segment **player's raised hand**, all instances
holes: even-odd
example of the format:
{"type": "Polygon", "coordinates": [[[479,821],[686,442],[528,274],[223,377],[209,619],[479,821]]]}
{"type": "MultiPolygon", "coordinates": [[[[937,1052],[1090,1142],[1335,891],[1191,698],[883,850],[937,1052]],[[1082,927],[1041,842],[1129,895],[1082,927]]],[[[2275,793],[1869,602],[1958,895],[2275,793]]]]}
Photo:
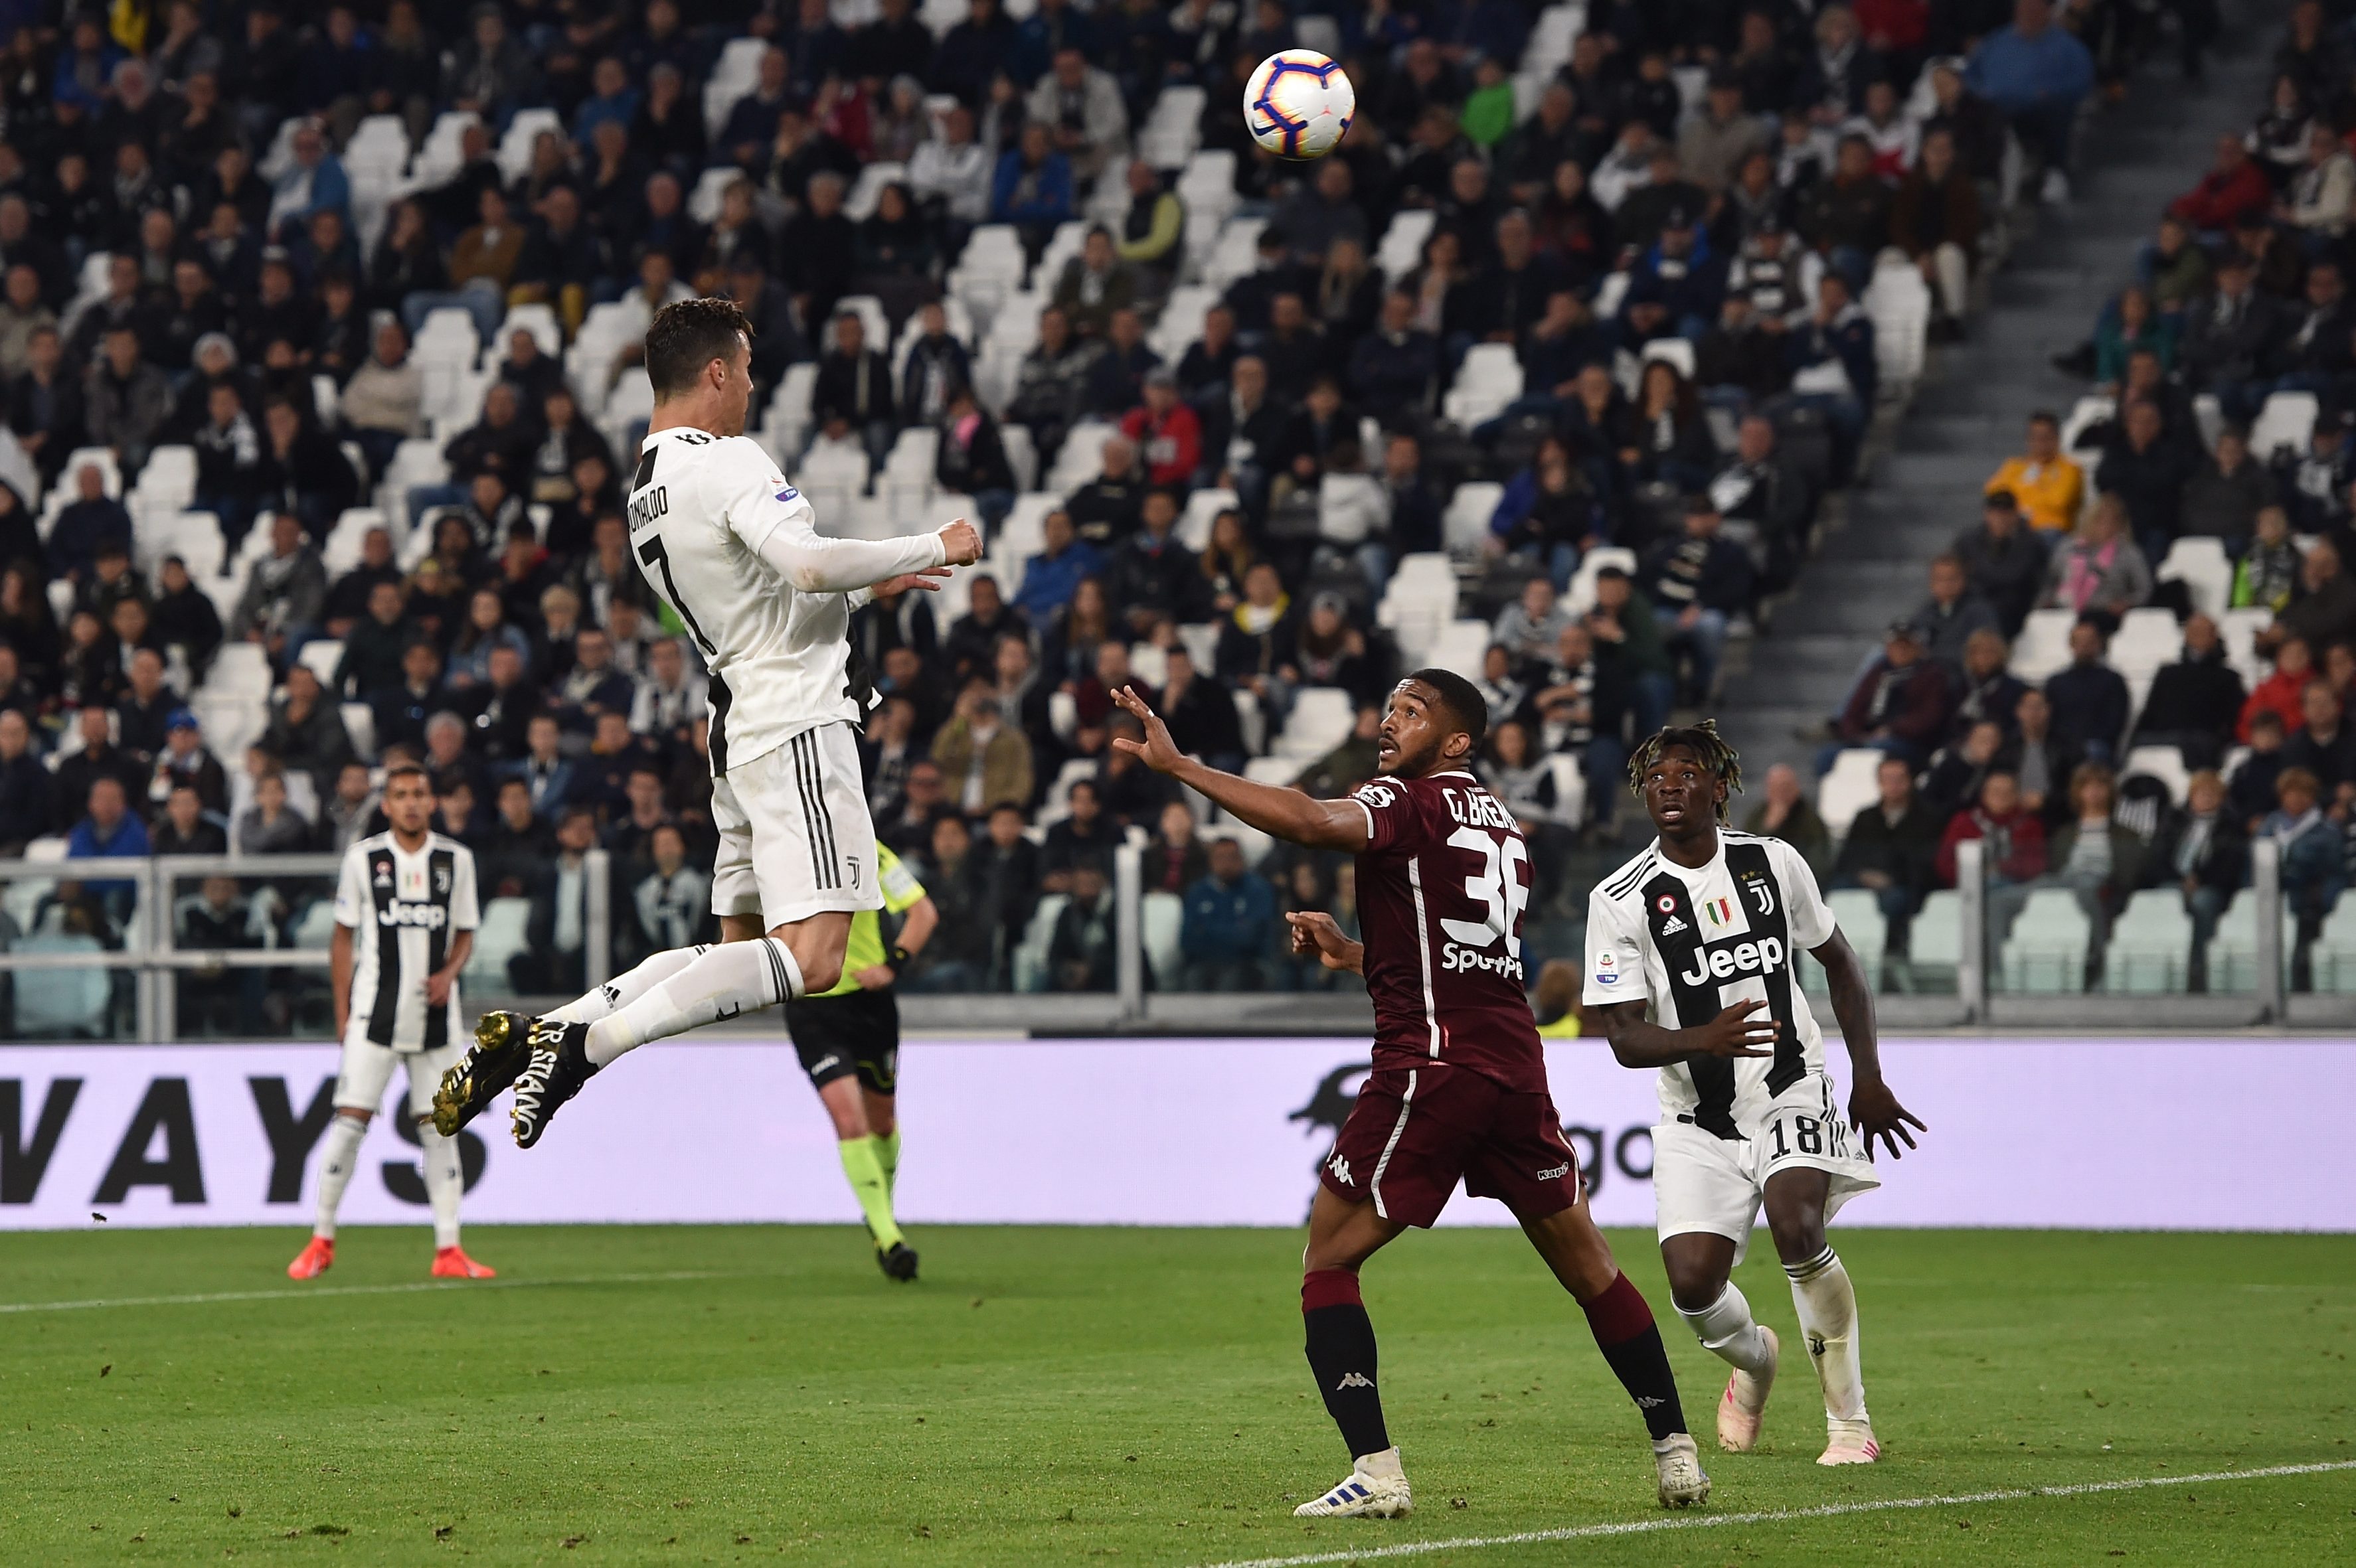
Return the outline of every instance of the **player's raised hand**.
{"type": "Polygon", "coordinates": [[[1893,1159],[1903,1158],[1899,1145],[1901,1138],[1908,1148],[1919,1147],[1907,1125],[1927,1132],[1927,1125],[1901,1106],[1885,1082],[1878,1078],[1859,1083],[1854,1088],[1849,1106],[1850,1120],[1861,1136],[1869,1160],[1875,1157],[1875,1139],[1884,1140],[1893,1159]]]}
{"type": "Polygon", "coordinates": [[[952,576],[950,570],[945,566],[900,575],[872,585],[868,591],[876,597],[886,597],[914,590],[938,592],[940,581],[952,576]]]}
{"type": "Polygon", "coordinates": [[[1361,973],[1363,945],[1345,937],[1330,913],[1316,911],[1287,912],[1292,954],[1297,956],[1316,955],[1325,969],[1361,973]]]}
{"type": "Polygon", "coordinates": [[[1136,741],[1123,737],[1115,738],[1111,744],[1135,756],[1158,772],[1170,773],[1183,760],[1162,720],[1132,689],[1125,686],[1109,692],[1114,701],[1141,722],[1144,730],[1144,740],[1136,741]]]}
{"type": "Polygon", "coordinates": [[[981,555],[981,544],[980,533],[970,522],[963,518],[958,518],[937,531],[944,543],[947,565],[952,567],[970,565],[978,561],[981,555]]]}
{"type": "Polygon", "coordinates": [[[1697,1055],[1722,1058],[1762,1057],[1771,1055],[1780,1028],[1772,1018],[1756,1019],[1751,1016],[1769,1005],[1764,998],[1747,998],[1730,1005],[1694,1033],[1698,1039],[1697,1055]]]}

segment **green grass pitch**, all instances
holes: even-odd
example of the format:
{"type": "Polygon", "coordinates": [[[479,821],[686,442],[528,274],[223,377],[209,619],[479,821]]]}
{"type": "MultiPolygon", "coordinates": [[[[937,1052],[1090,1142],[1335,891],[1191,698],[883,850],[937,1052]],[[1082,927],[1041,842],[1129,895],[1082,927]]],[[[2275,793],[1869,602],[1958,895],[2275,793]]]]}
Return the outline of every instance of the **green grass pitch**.
{"type": "MultiPolygon", "coordinates": [[[[1514,1232],[1409,1234],[1367,1268],[1387,1406],[1419,1500],[1412,1520],[1303,1522],[1289,1513],[1347,1467],[1300,1356],[1297,1232],[916,1228],[926,1279],[894,1287],[844,1228],[474,1228],[469,1248],[503,1272],[496,1285],[423,1287],[425,1230],[349,1230],[324,1289],[285,1280],[294,1231],[106,1232],[0,1235],[0,1561],[59,1562],[689,1563],[1196,1566],[1658,1519],[1644,1431],[1569,1304],[1514,1232]],[[27,1304],[243,1295],[27,1311],[27,1304]]],[[[2344,1237],[1836,1232],[1861,1296],[1866,1377],[1886,1460],[1871,1469],[1820,1470],[1821,1410],[1772,1250],[1762,1244],[1737,1277],[1788,1349],[1760,1454],[1719,1454],[1711,1422],[1724,1371],[1671,1317],[1651,1237],[1622,1232],[1612,1241],[1662,1322],[1716,1489],[1708,1516],[2155,1477],[2152,1488],[1799,1518],[1623,1536],[1446,1549],[1404,1562],[1494,1568],[1542,1563],[2321,1563],[2356,1559],[2356,1469],[2178,1485],[2173,1477],[2356,1459],[2356,1244],[2344,1237]]]]}

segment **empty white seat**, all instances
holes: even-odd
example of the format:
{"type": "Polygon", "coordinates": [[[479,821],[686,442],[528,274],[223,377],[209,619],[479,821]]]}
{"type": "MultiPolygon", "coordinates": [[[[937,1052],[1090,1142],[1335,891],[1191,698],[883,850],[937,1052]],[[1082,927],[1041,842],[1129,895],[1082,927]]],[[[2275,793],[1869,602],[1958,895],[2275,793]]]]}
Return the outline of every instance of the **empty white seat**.
{"type": "Polygon", "coordinates": [[[1490,624],[1474,618],[1459,618],[1445,623],[1423,658],[1431,667],[1448,669],[1469,679],[1476,679],[1480,676],[1491,637],[1490,624]]]}
{"type": "Polygon", "coordinates": [[[2147,676],[2178,658],[2182,647],[2181,632],[2171,611],[2160,608],[2140,608],[2128,611],[2108,647],[2105,662],[2130,678],[2138,675],[2147,676]]]}
{"type": "Polygon", "coordinates": [[[464,975],[466,984],[502,994],[510,989],[508,959],[527,950],[530,900],[519,897],[498,897],[486,901],[481,912],[481,922],[464,975]]]}
{"type": "Polygon", "coordinates": [[[1493,482],[1473,482],[1458,485],[1451,497],[1443,517],[1443,539],[1450,550],[1468,554],[1477,551],[1490,534],[1492,518],[1505,494],[1505,485],[1493,482]]]}
{"type": "Polygon", "coordinates": [[[1644,344],[1642,358],[1646,363],[1657,360],[1670,363],[1688,382],[1695,378],[1697,362],[1694,345],[1686,338],[1661,338],[1644,344]]]}
{"type": "Polygon", "coordinates": [[[2104,960],[2103,989],[2107,993],[2142,995],[2180,992],[2187,988],[2193,933],[2192,922],[2178,888],[2149,888],[2136,892],[2114,922],[2104,960]]]}
{"type": "Polygon", "coordinates": [[[1879,772],[1884,754],[1873,748],[1847,748],[1840,752],[1819,784],[1817,809],[1829,832],[1844,837],[1857,815],[1879,800],[1879,772]]]}
{"type": "Polygon", "coordinates": [[[2074,891],[2064,888],[2039,888],[2032,891],[2002,946],[2002,966],[2006,990],[2016,992],[2074,993],[2083,989],[2083,969],[2092,938],[2092,925],[2074,891]]]}
{"type": "Polygon", "coordinates": [[[2248,446],[2252,455],[2263,463],[2272,460],[2278,451],[2287,447],[2298,458],[2308,454],[2313,429],[2320,408],[2317,395],[2308,392],[2278,391],[2269,395],[2250,431],[2248,446]]]}
{"type": "Polygon", "coordinates": [[[2225,613],[2230,598],[2234,570],[2221,539],[2202,537],[2186,537],[2176,539],[2157,570],[2158,581],[2183,581],[2195,608],[2213,619],[2225,613]]]}
{"type": "Polygon", "coordinates": [[[1349,735],[1356,718],[1350,693],[1339,688],[1308,687],[1298,691],[1284,730],[1275,745],[1279,754],[1307,760],[1324,755],[1349,735]]]}
{"type": "Polygon", "coordinates": [[[2067,609],[2032,610],[2013,645],[2009,667],[2013,674],[2025,682],[2037,686],[2070,663],[2069,633],[2076,616],[2067,609]]]}
{"type": "Polygon", "coordinates": [[[2180,749],[2172,745],[2145,745],[2132,748],[2126,755],[2123,776],[2147,775],[2158,779],[2168,786],[2171,801],[2179,807],[2184,805],[2189,788],[2190,772],[2185,765],[2180,749]]]}

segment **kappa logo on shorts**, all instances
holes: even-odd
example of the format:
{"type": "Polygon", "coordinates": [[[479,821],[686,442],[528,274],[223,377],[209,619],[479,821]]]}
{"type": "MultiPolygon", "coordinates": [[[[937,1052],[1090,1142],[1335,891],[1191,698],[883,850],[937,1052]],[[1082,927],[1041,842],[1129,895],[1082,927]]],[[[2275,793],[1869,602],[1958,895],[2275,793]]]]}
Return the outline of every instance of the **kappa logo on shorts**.
{"type": "Polygon", "coordinates": [[[1539,1180],[1549,1180],[1559,1179],[1568,1174],[1572,1168],[1571,1164],[1565,1164],[1535,1172],[1535,1178],[1539,1180]]]}
{"type": "Polygon", "coordinates": [[[1344,1185],[1355,1185],[1348,1160],[1337,1152],[1328,1160],[1327,1168],[1338,1181],[1344,1185]]]}

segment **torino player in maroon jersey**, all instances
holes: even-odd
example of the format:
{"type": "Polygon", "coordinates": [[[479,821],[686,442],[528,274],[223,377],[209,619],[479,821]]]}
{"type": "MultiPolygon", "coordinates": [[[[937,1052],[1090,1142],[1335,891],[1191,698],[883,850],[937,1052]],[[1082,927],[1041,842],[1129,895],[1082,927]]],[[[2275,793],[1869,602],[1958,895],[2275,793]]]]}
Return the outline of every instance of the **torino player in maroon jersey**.
{"type": "Polygon", "coordinates": [[[1447,670],[1423,669],[1392,690],[1378,738],[1378,776],[1346,799],[1324,801],[1214,770],[1180,753],[1149,706],[1125,688],[1112,696],[1144,725],[1145,740],[1113,742],[1265,833],[1306,846],[1355,852],[1364,944],[1348,941],[1325,915],[1292,915],[1296,952],[1317,952],[1327,967],[1364,973],[1375,1011],[1374,1068],[1323,1168],[1311,1218],[1302,1293],[1309,1363],[1355,1463],[1351,1475],[1297,1515],[1407,1517],[1411,1493],[1386,1426],[1376,1383],[1376,1343],[1358,1287],[1360,1265],[1408,1227],[1432,1225],[1461,1178],[1469,1193],[1502,1200],[1583,1311],[1603,1355],[1636,1403],[1651,1434],[1663,1506],[1700,1503],[1709,1494],[1657,1328],[1645,1300],[1620,1270],[1584,1200],[1579,1168],[1548,1094],[1541,1046],[1525,989],[1519,934],[1532,872],[1515,820],[1468,769],[1486,729],[1486,706],[1470,683],[1447,670]]]}

